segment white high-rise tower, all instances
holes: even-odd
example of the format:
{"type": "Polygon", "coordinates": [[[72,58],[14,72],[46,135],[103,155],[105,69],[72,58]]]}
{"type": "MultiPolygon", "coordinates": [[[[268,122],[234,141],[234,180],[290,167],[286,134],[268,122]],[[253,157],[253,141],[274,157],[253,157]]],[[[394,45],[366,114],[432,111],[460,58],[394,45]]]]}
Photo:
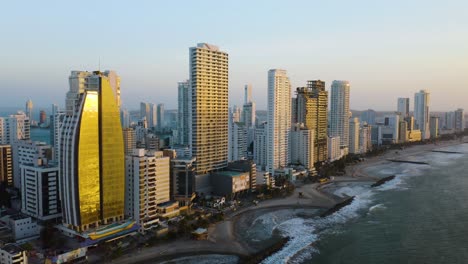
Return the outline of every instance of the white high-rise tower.
{"type": "Polygon", "coordinates": [[[422,137],[422,139],[427,139],[430,137],[430,133],[429,122],[430,121],[429,110],[430,96],[429,92],[428,92],[424,90],[420,90],[420,92],[416,93],[415,92],[414,109],[414,114],[417,128],[421,131],[422,137]]]}
{"type": "Polygon", "coordinates": [[[266,170],[270,172],[273,176],[275,169],[287,166],[289,162],[289,137],[291,125],[291,87],[289,79],[285,70],[277,69],[273,69],[268,71],[268,111],[267,124],[268,128],[267,139],[267,163],[266,170]]]}
{"type": "Polygon", "coordinates": [[[330,106],[331,104],[330,119],[330,136],[334,137],[339,136],[340,138],[340,147],[349,147],[349,124],[350,110],[349,106],[350,90],[350,85],[348,81],[339,81],[335,80],[332,84],[331,89],[331,99],[330,106]]]}

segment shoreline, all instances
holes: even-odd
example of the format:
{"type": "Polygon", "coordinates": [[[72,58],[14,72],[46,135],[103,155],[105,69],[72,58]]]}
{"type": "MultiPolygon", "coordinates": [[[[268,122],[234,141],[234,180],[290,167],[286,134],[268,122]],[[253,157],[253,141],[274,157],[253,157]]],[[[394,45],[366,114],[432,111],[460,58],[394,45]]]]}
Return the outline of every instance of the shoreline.
{"type": "Polygon", "coordinates": [[[269,248],[269,245],[263,249],[255,249],[247,242],[242,240],[237,231],[244,228],[239,225],[243,220],[249,222],[254,214],[263,214],[283,209],[329,209],[339,203],[338,199],[320,189],[331,184],[343,182],[375,182],[382,179],[365,173],[366,169],[382,164],[391,163],[388,159],[394,158],[403,159],[409,156],[416,155],[436,149],[457,145],[466,144],[466,142],[457,140],[442,141],[444,142],[410,146],[402,150],[394,151],[390,150],[381,155],[369,158],[360,163],[347,166],[345,176],[337,176],[332,180],[324,184],[315,183],[299,185],[290,196],[263,201],[256,206],[249,206],[233,213],[227,216],[225,220],[209,227],[208,232],[208,240],[200,241],[183,239],[152,247],[143,249],[139,252],[130,253],[112,261],[112,263],[127,263],[131,260],[138,264],[151,263],[156,263],[159,261],[170,260],[176,258],[200,255],[227,255],[236,256],[241,260],[247,257],[255,255],[269,248]],[[299,197],[298,192],[303,192],[303,198],[299,197]]]}

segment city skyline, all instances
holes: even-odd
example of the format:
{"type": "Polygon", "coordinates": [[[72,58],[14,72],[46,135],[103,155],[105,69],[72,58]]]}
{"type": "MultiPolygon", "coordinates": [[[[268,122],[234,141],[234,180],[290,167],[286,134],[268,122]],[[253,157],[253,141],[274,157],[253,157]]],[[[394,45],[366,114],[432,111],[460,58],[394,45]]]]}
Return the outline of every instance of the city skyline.
{"type": "Polygon", "coordinates": [[[0,21],[6,26],[0,30],[6,37],[0,67],[0,89],[5,93],[0,99],[0,105],[7,107],[23,105],[30,98],[37,108],[63,102],[61,96],[68,86],[65,76],[72,70],[89,69],[113,69],[122,75],[123,99],[122,105],[129,109],[136,109],[141,101],[164,103],[167,109],[177,109],[177,83],[188,78],[187,56],[189,46],[200,42],[215,43],[231,55],[230,66],[229,105],[242,105],[245,82],[253,85],[252,97],[259,109],[266,109],[267,80],[264,76],[269,69],[282,68],[288,71],[293,89],[312,79],[322,79],[329,85],[333,80],[348,79],[353,85],[353,96],[350,103],[351,109],[360,110],[371,108],[379,111],[392,110],[394,102],[382,98],[412,97],[413,90],[429,89],[435,99],[431,106],[434,111],[447,111],[455,107],[468,108],[468,103],[462,99],[468,95],[467,89],[462,89],[468,82],[463,77],[468,68],[464,62],[467,55],[464,51],[468,38],[463,29],[468,20],[463,14],[468,4],[463,2],[440,3],[434,2],[414,3],[316,3],[298,2],[285,6],[279,2],[253,3],[248,10],[236,2],[217,7],[209,1],[202,3],[187,3],[182,11],[173,3],[141,4],[145,7],[121,4],[92,3],[98,7],[90,10],[86,4],[75,6],[74,12],[69,12],[66,4],[54,4],[53,8],[32,2],[26,11],[17,3],[8,1],[4,9],[10,11],[1,16],[0,21]],[[99,25],[103,21],[112,21],[101,28],[111,33],[110,44],[81,41],[77,36],[85,34],[91,38],[99,36],[86,25],[99,25]],[[266,27],[275,21],[274,11],[281,7],[285,16],[295,19],[286,19],[275,27],[266,27]],[[195,18],[195,10],[202,10],[208,6],[213,9],[209,16],[195,18]],[[298,16],[302,10],[312,9],[319,10],[313,17],[298,16]],[[187,26],[177,18],[184,17],[194,22],[187,26]],[[97,15],[100,6],[110,12],[97,15]],[[279,38],[276,31],[280,29],[287,38],[279,38]],[[200,26],[208,23],[213,26],[211,31],[200,26]],[[125,22],[134,18],[136,27],[125,22]],[[248,22],[257,17],[255,25],[248,22]],[[377,98],[368,102],[367,97],[377,98]],[[233,11],[227,15],[224,9],[233,11]],[[240,13],[246,19],[238,19],[240,13]],[[215,25],[209,21],[218,21],[215,25]],[[441,20],[434,20],[435,15],[441,20]]]}

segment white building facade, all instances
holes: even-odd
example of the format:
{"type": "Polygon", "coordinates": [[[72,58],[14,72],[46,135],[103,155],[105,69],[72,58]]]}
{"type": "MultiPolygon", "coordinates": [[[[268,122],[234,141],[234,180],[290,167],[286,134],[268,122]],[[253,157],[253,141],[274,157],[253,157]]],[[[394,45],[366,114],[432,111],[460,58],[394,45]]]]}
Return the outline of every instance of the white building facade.
{"type": "Polygon", "coordinates": [[[420,90],[420,92],[416,93],[415,92],[414,109],[414,114],[416,122],[416,128],[420,130],[422,134],[422,139],[428,139],[430,136],[430,130],[429,126],[430,116],[429,108],[430,102],[430,93],[425,90],[420,90]]]}
{"type": "Polygon", "coordinates": [[[329,136],[334,137],[339,136],[341,141],[340,143],[341,147],[348,147],[349,143],[349,126],[350,110],[349,106],[350,90],[350,85],[348,81],[338,81],[336,80],[332,82],[331,90],[330,113],[330,125],[329,136]]]}

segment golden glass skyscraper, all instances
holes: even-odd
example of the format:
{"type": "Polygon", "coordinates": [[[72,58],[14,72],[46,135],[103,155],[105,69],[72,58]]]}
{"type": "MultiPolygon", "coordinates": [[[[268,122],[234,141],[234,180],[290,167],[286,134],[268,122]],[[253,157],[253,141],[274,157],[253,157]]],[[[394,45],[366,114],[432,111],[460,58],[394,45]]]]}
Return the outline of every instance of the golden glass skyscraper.
{"type": "Polygon", "coordinates": [[[219,50],[216,46],[204,43],[200,43],[195,47],[190,48],[190,109],[191,116],[190,121],[190,143],[192,150],[192,156],[196,157],[195,167],[196,169],[196,174],[206,174],[214,170],[223,168],[227,166],[228,150],[228,53],[219,50]]]}
{"type": "Polygon", "coordinates": [[[61,199],[63,215],[63,222],[71,228],[78,231],[85,231],[92,227],[123,219],[124,215],[125,168],[123,136],[120,118],[120,79],[113,71],[99,72],[89,72],[73,71],[69,79],[70,83],[70,90],[67,94],[66,109],[66,114],[62,128],[60,149],[61,193],[61,199]]]}

